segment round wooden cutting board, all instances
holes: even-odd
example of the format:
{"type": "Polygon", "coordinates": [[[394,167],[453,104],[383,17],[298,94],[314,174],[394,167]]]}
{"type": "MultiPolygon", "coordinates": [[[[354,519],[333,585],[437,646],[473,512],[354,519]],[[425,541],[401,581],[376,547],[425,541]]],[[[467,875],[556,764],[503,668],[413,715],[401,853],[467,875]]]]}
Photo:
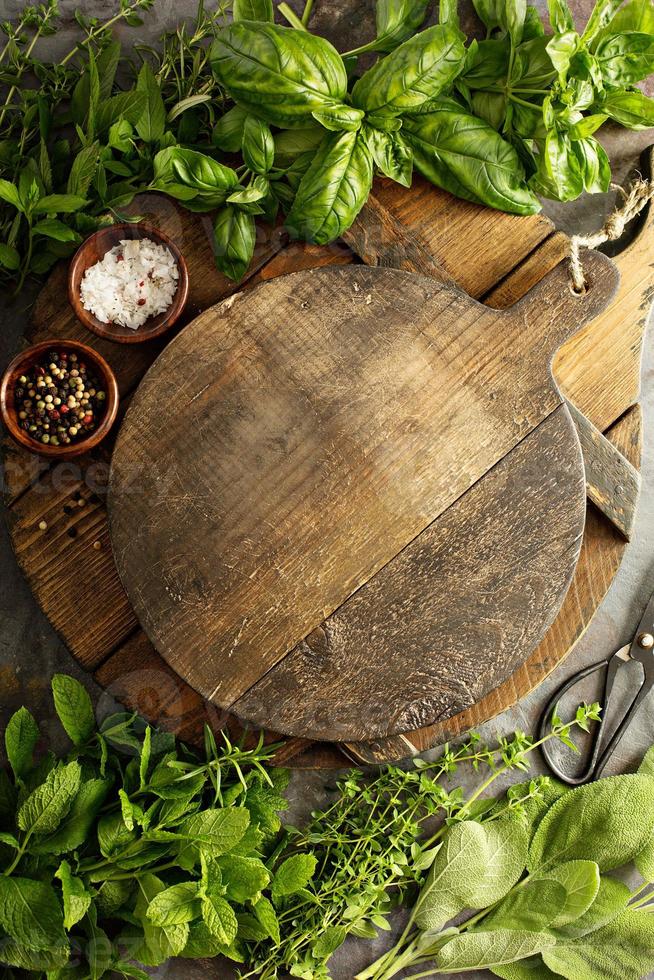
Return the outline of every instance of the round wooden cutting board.
{"type": "Polygon", "coordinates": [[[585,511],[584,469],[574,428],[550,373],[551,358],[563,341],[606,306],[618,282],[615,267],[600,254],[588,260],[589,293],[581,299],[569,292],[566,271],[559,266],[508,312],[489,309],[450,285],[393,270],[362,267],[315,270],[279,278],[204,312],[169,345],[142,381],[120,433],[113,458],[109,504],[112,542],[120,576],[144,629],[166,661],[204,697],[259,725],[297,736],[334,740],[383,738],[449,717],[479,700],[525,661],[551,623],[563,599],[578,557],[585,511]]]}

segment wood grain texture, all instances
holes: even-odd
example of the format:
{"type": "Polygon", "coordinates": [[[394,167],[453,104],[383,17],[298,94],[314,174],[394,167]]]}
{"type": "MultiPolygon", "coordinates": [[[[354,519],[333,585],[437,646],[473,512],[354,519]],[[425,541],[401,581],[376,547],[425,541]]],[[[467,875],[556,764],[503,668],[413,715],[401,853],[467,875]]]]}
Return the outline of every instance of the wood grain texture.
{"type": "Polygon", "coordinates": [[[571,580],[581,544],[585,513],[585,488],[578,445],[567,409],[562,406],[440,517],[231,707],[238,716],[291,733],[301,732],[319,739],[326,730],[338,739],[357,737],[363,740],[409,731],[448,717],[470,707],[510,675],[539,642],[550,623],[571,580]]]}
{"type": "MultiPolygon", "coordinates": [[[[547,370],[553,351],[569,329],[606,303],[614,286],[611,263],[597,256],[589,293],[581,301],[568,290],[565,269],[555,270],[532,294],[507,313],[495,313],[431,279],[383,269],[330,270],[286,277],[204,314],[172,343],[147,376],[129,412],[114,454],[110,503],[112,539],[120,573],[140,620],[164,658],[200,693],[227,708],[396,555],[554,410],[561,400],[547,370]],[[162,406],[160,391],[175,392],[162,406]]],[[[404,731],[435,717],[421,678],[425,709],[381,712],[378,695],[365,687],[366,712],[357,707],[337,720],[332,706],[312,698],[306,711],[322,720],[305,731],[289,714],[281,725],[262,715],[239,708],[241,715],[292,734],[335,739],[366,737],[362,725],[375,737],[404,731]]],[[[570,566],[561,561],[562,577],[551,576],[552,588],[541,608],[531,610],[536,639],[551,620],[569,580],[570,566]]],[[[563,494],[557,498],[560,526],[569,533],[563,551],[572,551],[581,529],[568,525],[563,494]]],[[[575,514],[578,472],[560,480],[575,514]]],[[[504,617],[495,607],[495,618],[515,619],[515,611],[502,595],[504,617]]],[[[395,670],[404,655],[395,635],[395,670]]],[[[446,695],[451,713],[463,705],[446,695]]],[[[517,644],[515,657],[525,656],[530,648],[517,644]]]]}
{"type": "MultiPolygon", "coordinates": [[[[488,210],[479,221],[474,208],[420,182],[420,201],[389,182],[377,181],[375,194],[401,223],[412,229],[435,260],[445,267],[468,292],[495,306],[508,305],[524,294],[543,272],[557,264],[567,251],[567,239],[542,218],[517,219],[488,210]]],[[[460,733],[505,709],[533,688],[565,653],[587,625],[618,567],[625,544],[591,506],[586,526],[581,557],[569,596],[546,638],[524,668],[472,710],[409,737],[416,752],[460,733]]],[[[614,259],[623,274],[641,282],[641,288],[621,292],[604,317],[594,320],[588,331],[591,338],[598,325],[603,333],[618,316],[624,332],[636,326],[635,338],[626,358],[621,345],[600,344],[598,358],[589,343],[579,357],[572,351],[579,390],[584,389],[584,377],[592,378],[584,390],[591,417],[597,397],[614,405],[612,423],[637,399],[640,338],[650,304],[652,228],[649,216],[640,233],[641,241],[614,259]],[[605,362],[610,370],[598,393],[597,373],[605,362]],[[622,365],[629,376],[626,381],[620,375],[622,365]]],[[[188,236],[185,250],[190,264],[192,294],[198,311],[232,293],[235,287],[221,277],[213,266],[208,229],[199,229],[196,218],[157,194],[135,200],[134,211],[160,223],[165,232],[188,236]]],[[[348,264],[353,254],[344,246],[326,249],[295,242],[280,250],[283,241],[276,238],[269,257],[260,262],[246,285],[282,274],[323,264],[348,264]]],[[[44,336],[73,336],[78,328],[60,301],[65,292],[65,270],[62,265],[51,277],[34,312],[34,328],[25,338],[27,344],[42,330],[44,336]]],[[[5,445],[2,489],[10,505],[24,495],[41,494],[44,464],[35,457],[5,445]]],[[[108,656],[98,675],[101,684],[111,676],[124,676],[121,690],[125,705],[136,707],[139,682],[129,683],[137,662],[119,627],[114,636],[115,653],[108,656]]],[[[16,523],[11,535],[34,594],[50,617],[54,614],[49,597],[51,578],[48,562],[34,560],[27,569],[23,560],[25,542],[34,532],[28,524],[16,523]]],[[[142,362],[120,357],[114,345],[106,350],[124,391],[130,391],[157,354],[149,349],[142,362]]],[[[639,466],[640,413],[637,409],[629,413],[609,433],[639,466]]],[[[408,755],[405,735],[379,746],[358,744],[347,747],[352,758],[373,762],[408,755]]],[[[69,586],[85,550],[94,544],[83,529],[68,547],[69,561],[59,568],[69,586]]],[[[294,765],[335,765],[344,758],[331,747],[317,746],[292,761],[294,765]]],[[[72,621],[61,616],[58,631],[76,657],[81,638],[72,621]]],[[[78,601],[86,604],[102,599],[77,578],[78,601]]],[[[203,702],[181,679],[179,684],[192,713],[203,702]]],[[[117,581],[115,566],[107,547],[95,557],[108,558],[102,575],[117,581]]],[[[158,721],[156,701],[141,703],[152,721],[158,721]]],[[[150,648],[159,670],[168,669],[160,657],[150,648]]],[[[568,344],[557,357],[557,365],[568,357],[568,344]]],[[[103,605],[99,617],[109,622],[103,605]]],[[[79,339],[96,340],[81,331],[79,339]]],[[[90,660],[97,664],[103,660],[93,655],[90,660]]],[[[38,514],[36,502],[30,509],[38,514]]]]}
{"type": "MultiPolygon", "coordinates": [[[[428,726],[407,736],[418,752],[453,738],[491,719],[532,691],[565,657],[585,631],[608,589],[620,565],[625,545],[623,537],[593,506],[589,504],[581,551],[573,580],[556,619],[542,641],[525,664],[506,681],[470,709],[434,726],[428,726]]],[[[607,437],[632,465],[639,468],[642,448],[642,418],[639,406],[633,406],[607,433],[607,437]]],[[[368,745],[359,744],[348,747],[352,754],[367,762],[382,762],[394,757],[394,747],[380,743],[373,755],[368,745]]]]}

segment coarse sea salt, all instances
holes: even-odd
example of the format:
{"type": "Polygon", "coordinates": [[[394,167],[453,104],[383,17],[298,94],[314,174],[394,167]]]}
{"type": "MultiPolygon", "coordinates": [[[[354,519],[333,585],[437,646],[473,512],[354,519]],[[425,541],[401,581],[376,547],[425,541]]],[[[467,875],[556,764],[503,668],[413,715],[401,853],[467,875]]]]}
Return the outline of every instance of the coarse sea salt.
{"type": "Polygon", "coordinates": [[[168,248],[149,239],[123,240],[104,255],[103,259],[87,269],[80,285],[80,298],[85,309],[91,312],[103,323],[114,323],[135,330],[144,324],[148,318],[163,312],[170,307],[177,289],[179,272],[176,260],[168,248]]]}

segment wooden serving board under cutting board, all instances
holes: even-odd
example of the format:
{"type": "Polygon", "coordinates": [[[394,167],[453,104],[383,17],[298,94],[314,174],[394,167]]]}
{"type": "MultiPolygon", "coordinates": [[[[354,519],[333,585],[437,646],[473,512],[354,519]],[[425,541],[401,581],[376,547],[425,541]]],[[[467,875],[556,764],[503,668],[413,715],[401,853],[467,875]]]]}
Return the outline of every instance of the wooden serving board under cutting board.
{"type": "Polygon", "coordinates": [[[617,271],[609,259],[596,253],[588,258],[588,292],[579,297],[570,290],[567,269],[561,264],[509,311],[492,311],[453,286],[401,271],[360,267],[307,271],[273,280],[205,312],[170,343],[144,378],[127,414],[113,455],[109,502],[111,537],[118,570],[142,626],[169,665],[206,698],[255,725],[300,737],[338,741],[386,738],[457,713],[504,680],[525,661],[557,613],[572,576],[580,548],[585,514],[585,472],[575,428],[549,372],[553,355],[564,340],[607,306],[617,286],[617,271]]]}
{"type": "MultiPolygon", "coordinates": [[[[203,722],[238,733],[238,722],[195,693],[156,653],[141,628],[118,577],[109,544],[105,505],[108,458],[106,450],[91,458],[51,467],[8,443],[5,448],[5,498],[9,504],[10,530],[17,557],[39,602],[74,654],[107,691],[101,710],[118,700],[190,740],[199,739],[203,722]],[[37,527],[43,519],[49,524],[45,536],[37,527]]],[[[506,307],[521,297],[564,257],[568,241],[544,217],[514,218],[453,199],[417,178],[411,191],[379,180],[375,192],[389,219],[353,229],[352,245],[369,265],[399,265],[432,274],[434,260],[468,292],[491,307],[506,307]],[[416,249],[396,240],[397,228],[410,233],[416,249]]],[[[637,407],[641,344],[654,276],[650,259],[654,230],[649,216],[632,244],[615,260],[622,276],[619,291],[607,311],[587,325],[558,355],[555,370],[564,392],[637,468],[640,457],[640,415],[637,407]]],[[[344,764],[344,756],[373,761],[403,756],[426,748],[483,722],[525,695],[549,673],[585,629],[617,569],[626,543],[611,524],[590,504],[578,566],[558,616],[528,661],[470,708],[427,728],[381,741],[338,746],[289,738],[277,758],[300,767],[344,764]]],[[[189,319],[228,295],[289,272],[320,266],[344,266],[356,261],[349,247],[326,249],[287,243],[282,233],[261,230],[248,282],[236,287],[214,271],[210,249],[210,224],[156,194],[136,200],[132,210],[156,222],[179,243],[189,261],[191,280],[189,319]]],[[[115,368],[125,402],[163,345],[145,345],[127,350],[90,335],[77,323],[65,301],[65,267],[55,271],[41,294],[26,343],[50,337],[78,337],[99,348],[115,368]]]]}

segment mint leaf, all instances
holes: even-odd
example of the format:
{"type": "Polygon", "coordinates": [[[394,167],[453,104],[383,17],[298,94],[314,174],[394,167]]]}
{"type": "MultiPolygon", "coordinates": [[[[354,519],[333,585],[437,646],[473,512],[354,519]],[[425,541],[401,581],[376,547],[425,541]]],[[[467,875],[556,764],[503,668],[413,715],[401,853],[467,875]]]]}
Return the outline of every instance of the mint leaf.
{"type": "Polygon", "coordinates": [[[36,950],[46,950],[64,946],[68,943],[64,932],[62,911],[54,891],[50,885],[43,882],[20,877],[0,877],[0,927],[13,939],[20,944],[36,950]]]}
{"type": "Polygon", "coordinates": [[[52,680],[52,689],[56,712],[68,736],[75,746],[81,746],[90,740],[96,730],[95,716],[91,700],[85,688],[74,678],[68,675],[55,674],[52,680]]]}
{"type": "Polygon", "coordinates": [[[146,726],[139,764],[139,788],[142,792],[146,785],[148,772],[152,751],[152,732],[150,726],[146,726]]]}
{"type": "Polygon", "coordinates": [[[110,859],[115,858],[125,847],[136,839],[136,833],[128,829],[125,824],[121,813],[107,813],[98,821],[97,833],[100,850],[104,857],[110,859]]]}
{"type": "Polygon", "coordinates": [[[199,886],[197,882],[185,882],[170,887],[158,893],[150,903],[147,909],[147,917],[156,925],[162,927],[181,925],[189,922],[198,917],[200,911],[198,902],[199,886]]]}
{"type": "Polygon", "coordinates": [[[139,117],[135,122],[135,127],[139,136],[146,142],[156,142],[164,135],[166,120],[166,113],[160,87],[149,64],[145,61],[137,77],[136,91],[142,95],[144,100],[144,107],[139,117]]]}
{"type": "Polygon", "coordinates": [[[314,958],[318,960],[327,960],[342,944],[345,940],[348,931],[343,926],[332,926],[327,928],[323,931],[314,945],[312,951],[314,958]]]}
{"type": "Polygon", "coordinates": [[[55,877],[61,881],[64,913],[64,928],[69,931],[73,926],[83,918],[92,902],[92,895],[87,889],[82,880],[74,876],[68,862],[64,859],[55,873],[55,877]]]}
{"type": "Polygon", "coordinates": [[[36,224],[33,228],[33,233],[39,235],[62,242],[68,242],[79,243],[82,239],[78,232],[61,221],[57,219],[49,218],[51,219],[44,219],[36,224]]]}
{"type": "Polygon", "coordinates": [[[202,917],[210,933],[217,938],[220,943],[225,946],[230,946],[236,937],[238,930],[238,924],[235,913],[227,901],[219,895],[214,894],[206,897],[202,902],[202,917]]]}
{"type": "Polygon", "coordinates": [[[29,795],[18,811],[17,822],[20,829],[31,835],[43,835],[51,833],[57,829],[69,810],[72,802],[78,791],[81,779],[81,766],[76,762],[72,762],[67,765],[51,771],[44,782],[29,795]]]}
{"type": "Polygon", "coordinates": [[[279,924],[275,910],[267,897],[261,897],[253,908],[254,913],[258,921],[276,946],[280,944],[280,931],[279,924]]]}
{"type": "Polygon", "coordinates": [[[13,714],[8,723],[5,732],[5,745],[7,757],[17,780],[22,779],[33,765],[33,752],[39,737],[39,729],[32,715],[24,706],[13,714]]]}
{"type": "Polygon", "coordinates": [[[295,893],[305,888],[313,875],[318,861],[313,855],[305,854],[296,854],[285,860],[274,875],[272,886],[272,894],[275,899],[281,898],[295,893]]]}
{"type": "Polygon", "coordinates": [[[57,971],[66,966],[70,957],[70,949],[67,944],[45,949],[36,950],[20,944],[8,938],[3,938],[1,947],[3,964],[31,971],[53,971],[52,975],[56,977],[57,971]]]}
{"type": "Polygon", "coordinates": [[[181,866],[186,869],[192,868],[199,860],[200,847],[207,856],[219,856],[232,850],[240,841],[248,828],[250,817],[246,809],[239,807],[232,807],[223,809],[209,809],[193,815],[183,822],[178,832],[187,839],[180,847],[178,856],[181,866]]]}
{"type": "Polygon", "coordinates": [[[35,214],[40,213],[54,214],[61,213],[73,213],[79,211],[88,203],[86,199],[78,195],[66,194],[52,194],[40,198],[34,205],[32,209],[35,214]]]}
{"type": "Polygon", "coordinates": [[[12,205],[20,211],[23,210],[18,190],[12,183],[4,179],[0,179],[0,199],[12,205]]]}
{"type": "Polygon", "coordinates": [[[165,890],[165,884],[154,875],[148,873],[138,876],[138,896],[134,910],[134,916],[141,926],[142,932],[139,936],[140,941],[130,947],[131,956],[146,966],[159,966],[170,958],[179,955],[186,945],[189,935],[188,923],[167,927],[156,926],[147,915],[147,909],[156,896],[165,890]]]}
{"type": "Polygon", "coordinates": [[[530,847],[528,867],[530,871],[553,866],[564,861],[576,859],[596,861],[602,871],[611,870],[632,860],[642,851],[654,829],[654,778],[643,774],[636,774],[606,778],[570,791],[551,808],[540,824],[530,847]]]}
{"type": "Polygon", "coordinates": [[[107,779],[85,779],[81,783],[78,791],[67,814],[65,822],[53,833],[31,843],[31,851],[36,854],[59,854],[71,851],[86,842],[111,786],[111,781],[107,779]]]}
{"type": "Polygon", "coordinates": [[[242,904],[250,900],[256,899],[270,881],[271,875],[260,859],[236,855],[225,855],[217,859],[217,864],[221,871],[227,898],[231,900],[242,904]]]}

